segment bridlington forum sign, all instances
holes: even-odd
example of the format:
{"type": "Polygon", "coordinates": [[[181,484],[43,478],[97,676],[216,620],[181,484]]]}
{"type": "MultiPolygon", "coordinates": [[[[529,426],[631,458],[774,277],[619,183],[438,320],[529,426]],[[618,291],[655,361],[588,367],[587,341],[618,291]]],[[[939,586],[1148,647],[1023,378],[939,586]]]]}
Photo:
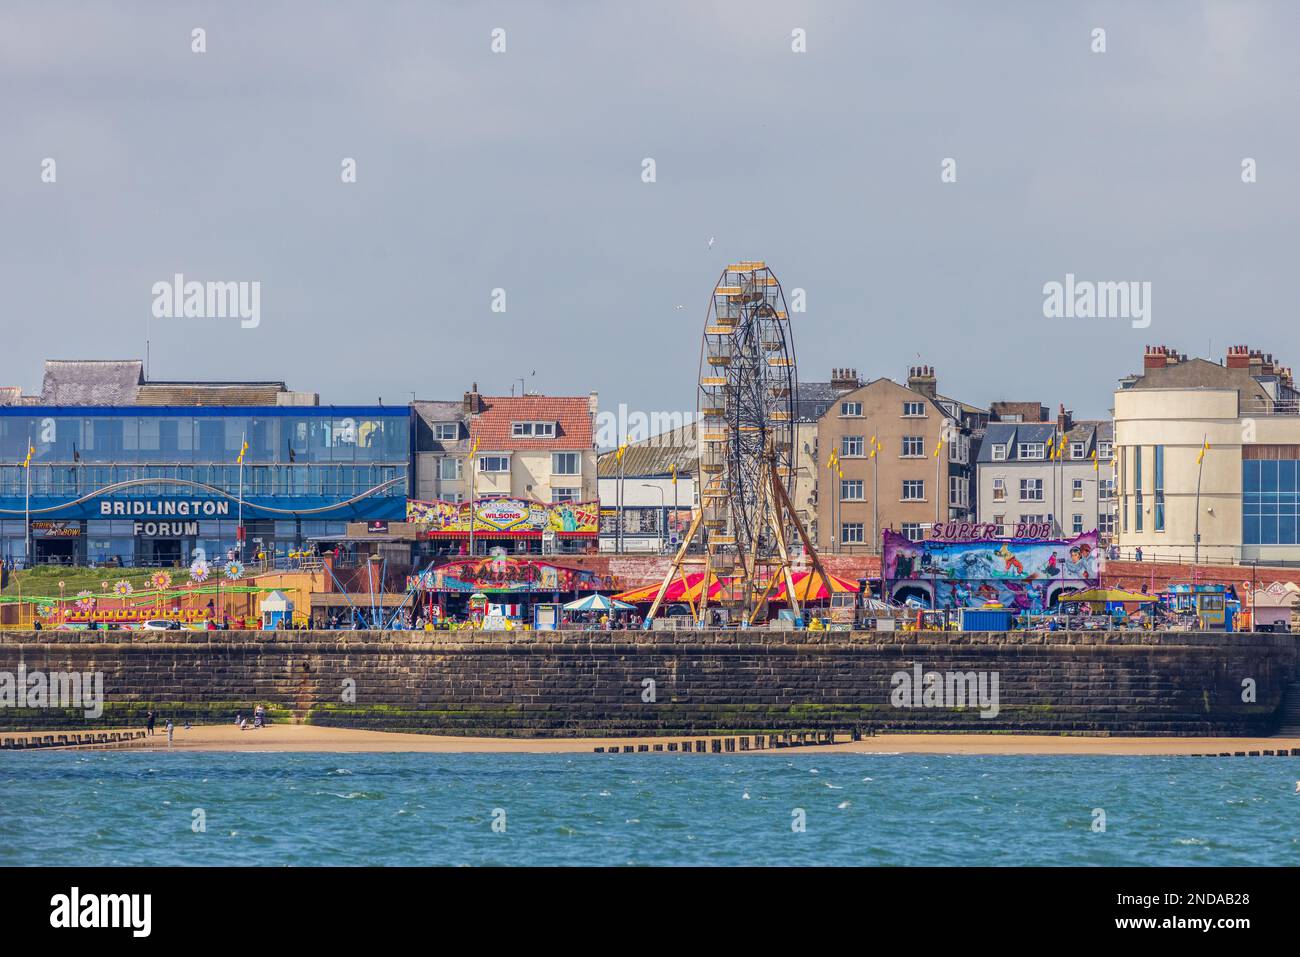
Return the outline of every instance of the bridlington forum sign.
{"type": "Polygon", "coordinates": [[[148,537],[195,537],[199,531],[198,518],[217,519],[230,517],[230,502],[210,499],[108,500],[100,500],[100,516],[106,518],[135,518],[133,535],[148,537]]]}

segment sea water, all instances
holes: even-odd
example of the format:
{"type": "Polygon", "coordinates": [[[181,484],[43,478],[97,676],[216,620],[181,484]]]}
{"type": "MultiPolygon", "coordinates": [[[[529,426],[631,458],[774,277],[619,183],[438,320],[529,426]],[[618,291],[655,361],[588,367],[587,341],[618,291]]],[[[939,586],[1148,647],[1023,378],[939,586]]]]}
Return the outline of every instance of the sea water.
{"type": "Polygon", "coordinates": [[[375,754],[62,751],[0,754],[0,865],[1289,865],[1300,864],[1300,760],[1272,758],[805,754],[697,755],[661,754],[375,754]]]}

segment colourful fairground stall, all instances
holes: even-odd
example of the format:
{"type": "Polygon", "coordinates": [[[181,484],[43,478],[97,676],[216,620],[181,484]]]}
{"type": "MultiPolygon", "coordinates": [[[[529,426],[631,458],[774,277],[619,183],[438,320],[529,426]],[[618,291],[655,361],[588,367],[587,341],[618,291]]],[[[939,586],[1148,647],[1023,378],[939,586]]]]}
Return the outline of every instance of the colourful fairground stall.
{"type": "Polygon", "coordinates": [[[933,609],[1004,608],[1020,614],[1044,613],[1055,607],[1063,593],[1096,587],[1099,583],[1097,533],[1093,531],[1069,538],[1049,537],[1050,527],[1045,524],[1024,529],[1026,534],[1016,537],[995,537],[996,525],[961,526],[937,524],[930,539],[913,540],[889,530],[883,532],[882,589],[887,599],[933,609]]]}
{"type": "Polygon", "coordinates": [[[1242,609],[1234,586],[1217,583],[1171,583],[1159,596],[1162,606],[1173,615],[1193,619],[1196,627],[1206,629],[1236,630],[1238,616],[1242,609]]]}
{"type": "Polygon", "coordinates": [[[611,581],[586,569],[571,568],[545,561],[512,557],[499,552],[484,558],[451,559],[408,577],[408,584],[420,615],[436,627],[468,623],[491,629],[505,629],[537,626],[539,620],[550,622],[554,620],[546,613],[562,604],[611,587],[611,581]]]}
{"type": "Polygon", "coordinates": [[[598,550],[600,510],[598,502],[542,502],[519,498],[480,498],[472,502],[427,502],[412,500],[407,501],[407,523],[418,528],[424,541],[420,554],[432,557],[447,555],[483,555],[498,550],[516,554],[587,554],[598,550]]]}

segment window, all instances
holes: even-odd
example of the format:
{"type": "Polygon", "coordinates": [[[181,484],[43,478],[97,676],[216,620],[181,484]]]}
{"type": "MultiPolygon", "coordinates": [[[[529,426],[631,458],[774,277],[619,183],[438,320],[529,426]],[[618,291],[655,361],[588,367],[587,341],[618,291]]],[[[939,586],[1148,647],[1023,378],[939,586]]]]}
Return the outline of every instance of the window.
{"type": "Polygon", "coordinates": [[[1113,535],[1115,530],[1115,517],[1113,513],[1106,512],[1099,515],[1099,532],[1104,535],[1113,535]]]}
{"type": "Polygon", "coordinates": [[[1084,457],[1085,451],[1085,444],[1082,442],[1072,442],[1070,445],[1070,457],[1073,459],[1079,459],[1084,457]]]}
{"type": "Polygon", "coordinates": [[[1084,479],[1074,479],[1072,482],[1072,501],[1084,501],[1084,479]]]}
{"type": "Polygon", "coordinates": [[[1143,531],[1143,503],[1142,480],[1142,453],[1141,446],[1134,446],[1134,460],[1134,531],[1139,532],[1143,531]]]}
{"type": "Polygon", "coordinates": [[[1105,460],[1113,457],[1113,446],[1111,442],[1107,441],[1099,441],[1097,447],[1098,458],[1105,460]]]}
{"type": "Polygon", "coordinates": [[[993,524],[997,526],[997,533],[999,537],[1006,535],[1006,518],[1005,514],[995,514],[993,517],[993,524]]]}
{"type": "Polygon", "coordinates": [[[458,423],[435,423],[433,426],[433,432],[434,438],[440,441],[452,441],[460,438],[460,427],[458,423]]]}
{"type": "Polygon", "coordinates": [[[517,437],[547,438],[556,436],[556,423],[552,421],[521,421],[512,423],[512,436],[517,437]]]}
{"type": "Polygon", "coordinates": [[[968,504],[968,487],[966,477],[961,475],[952,475],[950,478],[950,489],[949,504],[954,507],[961,508],[965,508],[968,504]]]}
{"type": "Polygon", "coordinates": [[[840,410],[841,417],[862,417],[862,403],[857,401],[847,401],[841,403],[840,410]]]}
{"type": "Polygon", "coordinates": [[[1154,529],[1157,533],[1165,530],[1164,501],[1164,446],[1158,445],[1153,447],[1154,508],[1154,529]]]}
{"type": "Polygon", "coordinates": [[[1108,478],[1099,478],[1098,490],[1099,498],[1104,501],[1110,499],[1114,493],[1114,479],[1108,478]]]}
{"type": "Polygon", "coordinates": [[[846,435],[841,437],[841,443],[840,456],[854,456],[859,457],[863,455],[864,443],[864,436],[850,436],[846,435]]]}
{"type": "Polygon", "coordinates": [[[552,454],[552,475],[579,475],[581,471],[581,457],[579,452],[557,452],[552,454]]]}
{"type": "Polygon", "coordinates": [[[552,503],[560,503],[575,502],[579,500],[580,493],[580,489],[572,487],[553,487],[551,497],[552,503]]]}
{"type": "Polygon", "coordinates": [[[993,444],[991,448],[991,457],[992,461],[1005,461],[1007,453],[1007,446],[1004,442],[999,444],[993,444]]]}
{"type": "Polygon", "coordinates": [[[864,523],[843,523],[841,526],[841,544],[861,544],[865,542],[865,538],[864,523]]]}
{"type": "Polygon", "coordinates": [[[1045,458],[1045,443],[1039,442],[1023,442],[1018,444],[1017,449],[1017,454],[1020,459],[1031,460],[1041,460],[1045,458]]]}
{"type": "Polygon", "coordinates": [[[864,484],[862,480],[849,480],[841,480],[841,500],[846,501],[860,501],[864,499],[864,484]]]}
{"type": "Polygon", "coordinates": [[[1084,530],[1083,525],[1083,514],[1074,514],[1072,517],[1072,532],[1075,534],[1082,534],[1084,530]]]}
{"type": "Polygon", "coordinates": [[[1040,513],[1030,514],[1022,513],[1019,517],[1019,522],[1026,524],[1043,524],[1045,516],[1040,513]]]}
{"type": "Polygon", "coordinates": [[[1284,545],[1300,543],[1300,463],[1295,458],[1269,460],[1243,459],[1242,505],[1243,543],[1248,544],[1275,544],[1284,545]]]}
{"type": "Polygon", "coordinates": [[[445,481],[454,481],[462,478],[463,472],[463,460],[459,458],[449,457],[443,457],[438,459],[438,479],[445,481]]]}
{"type": "Polygon", "coordinates": [[[1021,479],[1019,483],[1019,489],[1020,493],[1019,497],[1021,501],[1043,501],[1043,479],[1021,479]]]}
{"type": "Polygon", "coordinates": [[[477,471],[487,473],[508,473],[510,470],[510,461],[509,456],[499,455],[483,455],[478,458],[479,467],[477,471]]]}
{"type": "Polygon", "coordinates": [[[920,436],[904,436],[902,439],[902,455],[905,457],[924,457],[924,437],[920,436]]]}
{"type": "Polygon", "coordinates": [[[923,501],[925,497],[924,488],[924,480],[904,480],[902,483],[902,499],[905,501],[923,501]]]}
{"type": "Polygon", "coordinates": [[[992,485],[992,497],[993,501],[1005,501],[1006,497],[1006,493],[1005,478],[993,478],[992,485]]]}
{"type": "Polygon", "coordinates": [[[902,523],[902,534],[910,540],[915,541],[921,540],[923,536],[923,529],[921,524],[917,523],[902,523]]]}
{"type": "Polygon", "coordinates": [[[903,417],[925,417],[924,401],[905,401],[903,404],[903,417]]]}

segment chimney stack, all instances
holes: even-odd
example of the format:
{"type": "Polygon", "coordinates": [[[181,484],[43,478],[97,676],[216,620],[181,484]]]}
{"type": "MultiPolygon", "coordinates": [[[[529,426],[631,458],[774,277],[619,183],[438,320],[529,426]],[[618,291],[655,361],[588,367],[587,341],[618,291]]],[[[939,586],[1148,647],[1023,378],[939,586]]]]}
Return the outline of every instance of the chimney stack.
{"type": "Polygon", "coordinates": [[[1226,357],[1225,364],[1227,368],[1249,368],[1250,364],[1250,351],[1247,345],[1237,345],[1229,347],[1226,357]]]}
{"type": "Polygon", "coordinates": [[[463,410],[464,414],[475,415],[483,412],[483,401],[478,389],[477,382],[472,384],[472,390],[464,393],[463,404],[463,410]]]}
{"type": "Polygon", "coordinates": [[[1065,409],[1062,402],[1059,407],[1057,419],[1057,428],[1062,433],[1067,433],[1072,429],[1073,425],[1072,412],[1065,409]]]}
{"type": "Polygon", "coordinates": [[[922,365],[910,367],[907,388],[933,399],[937,397],[937,380],[933,367],[922,365]]]}
{"type": "Polygon", "coordinates": [[[832,368],[831,383],[832,389],[837,392],[847,392],[859,388],[862,384],[856,369],[852,368],[832,368]]]}

